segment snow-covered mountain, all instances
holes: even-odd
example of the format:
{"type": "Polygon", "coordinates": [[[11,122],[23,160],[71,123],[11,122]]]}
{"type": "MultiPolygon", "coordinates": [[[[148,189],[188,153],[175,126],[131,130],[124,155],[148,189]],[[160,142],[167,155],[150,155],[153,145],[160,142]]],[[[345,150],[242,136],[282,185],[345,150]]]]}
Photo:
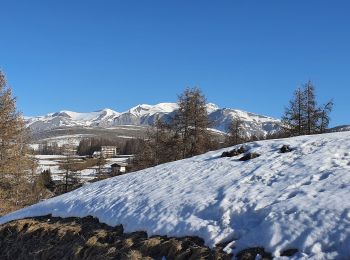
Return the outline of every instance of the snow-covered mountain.
{"type": "MultiPolygon", "coordinates": [[[[35,133],[59,128],[80,127],[109,127],[125,125],[145,126],[154,124],[157,118],[162,118],[166,121],[170,119],[178,108],[177,103],[161,103],[154,105],[150,105],[144,104],[136,106],[126,111],[121,113],[108,109],[104,109],[96,112],[86,113],[80,113],[69,111],[62,111],[41,116],[33,117],[26,117],[26,125],[35,133]]],[[[213,128],[222,131],[226,131],[228,125],[234,117],[242,119],[247,136],[256,135],[265,135],[273,132],[279,129],[280,121],[276,119],[239,110],[224,108],[220,108],[214,104],[208,102],[207,109],[209,117],[214,123],[213,128]]]]}
{"type": "Polygon", "coordinates": [[[253,136],[251,135],[259,136],[263,135],[264,136],[271,133],[274,133],[280,129],[280,124],[281,124],[280,120],[275,119],[270,117],[260,115],[244,111],[235,109],[224,108],[215,110],[209,114],[209,118],[214,122],[214,128],[221,131],[226,132],[229,124],[234,119],[239,119],[242,121],[243,127],[248,137],[253,136]]]}
{"type": "Polygon", "coordinates": [[[50,214],[61,217],[82,217],[90,215],[111,226],[122,224],[125,232],[146,231],[148,235],[187,236],[198,236],[204,239],[206,245],[212,247],[219,243],[227,244],[225,250],[236,252],[249,248],[261,247],[279,259],[282,253],[289,250],[295,253],[291,259],[350,259],[350,132],[326,134],[256,142],[243,144],[248,152],[261,154],[259,157],[246,161],[239,160],[242,155],[229,158],[219,156],[224,152],[240,146],[214,151],[195,157],[158,166],[93,183],[71,192],[23,209],[0,218],[0,224],[19,219],[50,214]],[[287,153],[281,153],[280,148],[284,145],[289,145],[292,150],[287,153]]]}
{"type": "Polygon", "coordinates": [[[112,124],[114,118],[121,114],[110,109],[104,109],[99,111],[87,113],[79,113],[71,111],[62,111],[54,113],[50,113],[46,115],[42,116],[30,117],[25,117],[26,124],[33,132],[37,132],[59,128],[66,127],[83,126],[87,127],[94,126],[108,126],[112,124]]]}
{"type": "Polygon", "coordinates": [[[156,122],[157,118],[161,118],[172,115],[172,113],[178,109],[177,103],[160,103],[156,105],[143,104],[134,107],[122,113],[118,116],[114,118],[113,122],[113,126],[122,125],[152,125],[156,122]]]}

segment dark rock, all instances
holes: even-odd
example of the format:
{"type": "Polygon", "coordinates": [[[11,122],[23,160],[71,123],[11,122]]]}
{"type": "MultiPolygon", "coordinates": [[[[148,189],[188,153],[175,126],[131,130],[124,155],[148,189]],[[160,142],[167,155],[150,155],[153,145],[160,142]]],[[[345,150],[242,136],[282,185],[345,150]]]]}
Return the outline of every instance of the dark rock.
{"type": "Polygon", "coordinates": [[[231,157],[236,156],[242,154],[246,152],[246,147],[245,149],[242,145],[240,148],[231,150],[232,151],[226,151],[222,153],[221,157],[231,157]]]}
{"type": "MultiPolygon", "coordinates": [[[[159,243],[159,248],[160,252],[158,252],[157,256],[161,255],[166,257],[166,259],[175,259],[183,250],[182,242],[176,239],[172,238],[172,239],[165,241],[160,244],[159,243]]],[[[155,256],[150,253],[151,256],[155,257],[155,256]]]]}
{"type": "Polygon", "coordinates": [[[229,151],[223,152],[222,157],[230,157],[235,156],[234,153],[235,155],[235,150],[233,150],[229,151]]]}
{"type": "Polygon", "coordinates": [[[189,247],[204,246],[205,243],[203,239],[198,237],[190,236],[186,236],[188,237],[184,237],[184,239],[182,241],[184,247],[189,247]]]}
{"type": "Polygon", "coordinates": [[[284,145],[280,148],[280,152],[283,153],[287,153],[292,151],[292,148],[288,145],[284,145]]]}
{"type": "Polygon", "coordinates": [[[191,249],[187,248],[189,249],[187,249],[176,256],[176,259],[179,260],[185,260],[190,258],[191,254],[191,249]]]}
{"type": "Polygon", "coordinates": [[[260,154],[256,153],[248,153],[246,154],[238,160],[242,161],[246,161],[256,158],[260,156],[260,154]]]}
{"type": "Polygon", "coordinates": [[[140,240],[147,239],[148,237],[147,233],[143,231],[135,231],[137,232],[133,232],[128,234],[128,238],[132,239],[133,240],[140,240]]]}
{"type": "Polygon", "coordinates": [[[220,157],[222,158],[223,157],[231,157],[230,154],[230,152],[228,151],[226,151],[222,153],[220,157]]]}
{"type": "Polygon", "coordinates": [[[245,147],[244,146],[240,146],[242,147],[238,148],[237,152],[240,154],[242,154],[246,152],[247,151],[245,147]]]}
{"type": "Polygon", "coordinates": [[[298,251],[298,249],[286,249],[288,250],[284,250],[281,254],[281,256],[285,256],[289,257],[295,255],[298,251]]]}
{"type": "Polygon", "coordinates": [[[237,254],[237,259],[240,260],[255,260],[257,255],[260,255],[263,260],[268,260],[272,259],[272,254],[268,252],[265,252],[264,248],[258,247],[254,248],[250,248],[243,250],[237,254]]]}

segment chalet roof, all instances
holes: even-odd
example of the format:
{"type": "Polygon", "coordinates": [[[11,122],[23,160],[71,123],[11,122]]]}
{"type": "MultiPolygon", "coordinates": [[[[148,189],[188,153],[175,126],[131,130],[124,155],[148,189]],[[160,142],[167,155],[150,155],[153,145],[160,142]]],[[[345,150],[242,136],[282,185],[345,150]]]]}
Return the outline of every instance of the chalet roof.
{"type": "Polygon", "coordinates": [[[129,164],[121,162],[119,162],[111,164],[111,167],[125,167],[129,164]]]}

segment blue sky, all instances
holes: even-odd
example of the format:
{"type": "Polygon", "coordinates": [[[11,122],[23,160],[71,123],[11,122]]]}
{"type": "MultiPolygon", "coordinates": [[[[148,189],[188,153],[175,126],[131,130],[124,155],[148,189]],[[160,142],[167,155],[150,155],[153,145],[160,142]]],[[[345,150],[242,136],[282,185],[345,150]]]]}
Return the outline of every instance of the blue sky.
{"type": "Polygon", "coordinates": [[[231,107],[276,117],[281,116],[296,87],[310,79],[315,83],[321,104],[333,97],[335,102],[332,125],[350,123],[349,113],[350,83],[350,1],[300,0],[210,1],[200,0],[154,1],[80,0],[41,0],[0,0],[1,12],[0,67],[6,74],[9,82],[18,98],[18,108],[26,115],[37,115],[65,109],[79,111],[92,111],[108,107],[118,111],[123,111],[139,103],[173,102],[186,87],[198,86],[202,89],[208,100],[222,107],[231,107]]]}

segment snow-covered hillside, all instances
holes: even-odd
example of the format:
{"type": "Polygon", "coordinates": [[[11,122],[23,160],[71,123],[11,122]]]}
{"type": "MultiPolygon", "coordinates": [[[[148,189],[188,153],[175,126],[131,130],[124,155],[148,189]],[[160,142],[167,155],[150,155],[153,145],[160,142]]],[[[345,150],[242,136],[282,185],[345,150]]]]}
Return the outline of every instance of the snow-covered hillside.
{"type": "Polygon", "coordinates": [[[339,132],[350,131],[350,125],[339,125],[341,126],[337,126],[328,130],[331,132],[339,132]]]}
{"type": "Polygon", "coordinates": [[[0,218],[0,224],[20,218],[51,214],[62,217],[75,216],[81,217],[91,215],[110,225],[122,224],[127,232],[145,230],[150,235],[155,234],[173,236],[195,235],[203,238],[208,246],[213,246],[218,243],[232,241],[225,249],[235,253],[249,247],[262,247],[277,256],[286,249],[298,249],[298,253],[293,259],[350,259],[350,132],[319,135],[255,142],[244,145],[249,151],[259,153],[260,157],[244,162],[238,160],[241,156],[221,158],[221,153],[230,149],[224,149],[187,159],[112,178],[85,186],[77,190],[18,211],[0,218]],[[293,148],[292,152],[280,153],[279,149],[286,143],[293,148]]]}
{"type": "MultiPolygon", "coordinates": [[[[44,116],[30,117],[26,117],[26,124],[35,133],[46,131],[59,128],[84,127],[103,127],[103,128],[116,126],[127,125],[146,126],[153,125],[158,118],[162,118],[166,121],[173,117],[175,112],[178,108],[177,103],[160,103],[155,105],[150,105],[144,104],[136,106],[124,112],[120,113],[109,109],[105,109],[100,111],[88,113],[80,113],[69,111],[62,111],[48,114],[44,116]]],[[[222,131],[226,132],[228,124],[235,118],[240,118],[243,122],[243,126],[248,137],[254,135],[260,136],[275,132],[280,126],[280,121],[272,118],[238,110],[224,108],[220,109],[216,104],[208,103],[207,108],[208,114],[210,118],[214,123],[213,128],[222,131]]]]}

